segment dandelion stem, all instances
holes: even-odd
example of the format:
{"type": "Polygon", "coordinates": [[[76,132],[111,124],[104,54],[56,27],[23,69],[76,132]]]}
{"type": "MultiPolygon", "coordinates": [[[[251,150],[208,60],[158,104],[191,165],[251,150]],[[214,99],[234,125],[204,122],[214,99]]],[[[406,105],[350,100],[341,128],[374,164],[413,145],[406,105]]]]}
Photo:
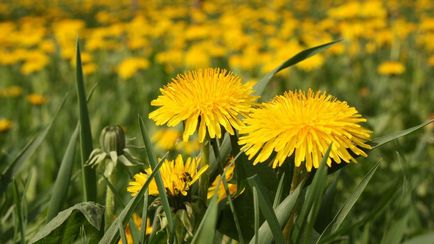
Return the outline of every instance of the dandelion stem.
{"type": "MultiPolygon", "coordinates": [[[[209,177],[207,173],[206,172],[200,177],[199,182],[199,196],[205,203],[207,199],[208,185],[209,177]]],[[[204,141],[202,145],[202,155],[199,168],[206,166],[206,164],[209,164],[209,146],[210,140],[208,136],[207,136],[204,141]]]]}
{"type": "MultiPolygon", "coordinates": [[[[111,226],[112,221],[114,216],[115,202],[114,192],[113,192],[108,184],[107,183],[106,189],[106,193],[105,212],[105,223],[106,229],[110,226],[111,226]]],[[[112,173],[109,177],[109,180],[110,184],[114,186],[115,182],[115,175],[113,171],[112,173]]]]}

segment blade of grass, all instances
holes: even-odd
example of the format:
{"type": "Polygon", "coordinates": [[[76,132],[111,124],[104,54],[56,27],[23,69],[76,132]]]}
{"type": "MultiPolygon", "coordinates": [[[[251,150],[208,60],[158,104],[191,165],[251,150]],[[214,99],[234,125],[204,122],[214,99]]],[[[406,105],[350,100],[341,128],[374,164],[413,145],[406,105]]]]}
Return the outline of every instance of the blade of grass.
{"type": "Polygon", "coordinates": [[[410,239],[402,243],[405,244],[434,244],[434,231],[432,232],[427,233],[417,236],[413,237],[410,239]]]}
{"type": "Polygon", "coordinates": [[[52,119],[46,128],[35,138],[30,141],[26,145],[9,165],[5,169],[2,173],[0,177],[0,196],[5,192],[8,186],[11,182],[20,172],[24,164],[29,157],[33,155],[37,148],[41,145],[54,123],[68,96],[68,94],[66,94],[63,100],[57,109],[52,119]]]}
{"type": "MultiPolygon", "coordinates": [[[[301,190],[304,182],[301,182],[298,187],[281,202],[274,210],[276,214],[279,224],[281,228],[286,224],[295,205],[300,195],[301,190]]],[[[263,244],[272,243],[273,238],[273,234],[268,223],[269,222],[264,222],[259,229],[258,234],[259,243],[263,244]]],[[[256,235],[250,240],[249,244],[253,244],[256,237],[256,235]]]]}
{"type": "Polygon", "coordinates": [[[259,203],[257,189],[255,188],[252,189],[253,194],[254,206],[254,235],[253,240],[254,238],[254,244],[259,244],[259,213],[259,203]]]}
{"type": "MultiPolygon", "coordinates": [[[[171,210],[168,199],[163,182],[163,181],[159,172],[158,171],[155,177],[155,178],[161,201],[167,218],[169,230],[169,235],[174,232],[174,221],[171,212],[171,210]]],[[[145,128],[145,125],[143,119],[139,116],[138,115],[140,128],[142,136],[145,146],[147,155],[148,155],[149,162],[152,168],[156,167],[157,162],[155,154],[153,150],[151,142],[145,128]]]]}
{"type": "Polygon", "coordinates": [[[254,188],[257,189],[259,202],[259,205],[261,212],[265,218],[269,225],[274,237],[276,243],[285,243],[284,238],[282,233],[280,224],[279,223],[271,203],[269,199],[265,196],[264,191],[262,188],[262,186],[258,181],[257,175],[253,175],[255,176],[250,177],[247,179],[249,184],[252,189],[254,188]]]}
{"type": "Polygon", "coordinates": [[[311,184],[308,187],[305,199],[303,203],[303,206],[297,219],[293,234],[293,241],[296,243],[304,243],[309,242],[312,235],[313,226],[315,222],[317,213],[321,203],[323,191],[324,191],[326,187],[327,169],[326,162],[329,156],[331,148],[331,144],[327,150],[322,159],[320,163],[320,167],[316,172],[311,184]]]}
{"type": "Polygon", "coordinates": [[[128,243],[126,239],[125,233],[121,223],[118,222],[117,225],[119,233],[121,238],[122,244],[126,244],[128,243]]]}
{"type": "Polygon", "coordinates": [[[387,143],[412,133],[434,122],[434,119],[432,119],[421,124],[402,131],[396,132],[390,135],[373,139],[372,141],[374,144],[373,148],[371,149],[373,150],[387,143]]]}
{"type": "Polygon", "coordinates": [[[15,209],[16,214],[18,221],[18,226],[15,228],[17,228],[19,233],[20,233],[20,243],[23,244],[25,243],[25,229],[23,219],[22,210],[22,206],[17,182],[14,179],[13,190],[13,194],[15,209]]]}
{"type": "Polygon", "coordinates": [[[142,220],[140,230],[141,235],[140,233],[139,243],[145,243],[146,232],[147,224],[147,219],[148,201],[149,198],[148,191],[145,191],[144,196],[143,203],[142,214],[141,216],[142,220]]]}
{"type": "Polygon", "coordinates": [[[54,217],[60,212],[62,207],[66,200],[66,197],[71,178],[74,160],[77,138],[78,138],[79,126],[77,125],[69,141],[67,148],[63,157],[59,171],[54,184],[53,191],[48,209],[47,220],[48,221],[54,217]]]}
{"type": "Polygon", "coordinates": [[[374,165],[357,186],[353,192],[351,196],[345,203],[334,218],[335,219],[334,223],[332,227],[332,232],[335,232],[341,225],[350,212],[354,205],[361,195],[374,174],[378,168],[380,164],[380,161],[374,165]]]}
{"type": "Polygon", "coordinates": [[[113,243],[117,243],[119,236],[118,227],[118,223],[121,223],[124,227],[131,217],[135,209],[143,197],[144,192],[146,191],[150,183],[159,170],[163,163],[167,155],[167,152],[164,157],[160,161],[152,170],[152,173],[149,175],[142,188],[135,197],[131,199],[115,220],[113,222],[107,230],[104,235],[99,242],[100,244],[113,243]]]}
{"type": "Polygon", "coordinates": [[[273,209],[275,209],[280,203],[282,195],[283,189],[283,184],[285,177],[285,173],[283,173],[279,181],[279,183],[276,192],[275,197],[273,203],[273,209]]]}
{"type": "MultiPolygon", "coordinates": [[[[194,235],[191,243],[194,244],[209,243],[213,243],[216,230],[217,217],[218,209],[218,201],[216,193],[211,200],[205,213],[194,235]]],[[[217,188],[216,191],[218,190],[217,188]]]]}
{"type": "Polygon", "coordinates": [[[81,151],[82,173],[82,181],[83,185],[84,201],[95,201],[97,196],[96,179],[96,175],[95,171],[92,167],[86,166],[86,162],[93,149],[92,136],[89,115],[87,105],[82,67],[80,49],[79,41],[77,39],[76,46],[76,81],[78,101],[79,110],[80,126],[80,145],[81,151]]]}
{"type": "Polygon", "coordinates": [[[307,49],[302,51],[298,53],[294,56],[284,62],[276,68],[269,73],[261,80],[254,86],[255,92],[256,90],[256,95],[261,95],[265,89],[271,79],[276,74],[282,70],[298,63],[306,59],[327,48],[341,41],[342,40],[338,40],[336,41],[335,41],[324,44],[307,49]]]}

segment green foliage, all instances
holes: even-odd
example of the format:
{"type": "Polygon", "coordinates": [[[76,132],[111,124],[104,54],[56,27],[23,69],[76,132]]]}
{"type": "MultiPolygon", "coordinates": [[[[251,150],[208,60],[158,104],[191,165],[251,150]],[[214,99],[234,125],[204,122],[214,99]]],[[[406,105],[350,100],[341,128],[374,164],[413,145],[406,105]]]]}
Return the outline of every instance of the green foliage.
{"type": "Polygon", "coordinates": [[[87,240],[92,243],[96,242],[100,237],[100,232],[103,226],[103,219],[104,207],[98,204],[91,202],[81,202],[61,212],[38,231],[38,233],[31,239],[30,243],[72,243],[78,236],[81,229],[85,231],[87,240]]]}

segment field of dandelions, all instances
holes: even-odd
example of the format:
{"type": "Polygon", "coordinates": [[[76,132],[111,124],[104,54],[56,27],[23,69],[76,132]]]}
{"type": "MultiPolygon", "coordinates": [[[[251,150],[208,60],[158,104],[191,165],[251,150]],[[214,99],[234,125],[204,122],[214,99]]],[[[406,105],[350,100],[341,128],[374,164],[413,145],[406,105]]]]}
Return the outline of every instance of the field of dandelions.
{"type": "Polygon", "coordinates": [[[7,0],[0,2],[0,243],[329,243],[434,244],[434,2],[429,0],[305,1],[283,0],[258,1],[202,0],[156,1],[74,0],[57,1],[7,0]]]}

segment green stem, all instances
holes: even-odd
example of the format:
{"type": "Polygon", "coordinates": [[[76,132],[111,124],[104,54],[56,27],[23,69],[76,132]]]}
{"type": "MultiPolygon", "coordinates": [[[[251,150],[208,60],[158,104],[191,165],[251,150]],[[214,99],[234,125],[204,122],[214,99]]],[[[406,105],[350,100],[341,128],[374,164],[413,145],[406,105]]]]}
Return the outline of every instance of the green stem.
{"type": "MultiPolygon", "coordinates": [[[[114,218],[115,200],[114,192],[113,192],[108,184],[107,184],[106,188],[106,192],[105,211],[105,224],[106,230],[112,223],[114,218]]],[[[112,186],[114,187],[115,183],[115,174],[113,171],[112,173],[109,177],[109,181],[112,186]]]]}
{"type": "MultiPolygon", "coordinates": [[[[199,182],[199,197],[205,202],[207,201],[208,185],[209,180],[209,176],[206,172],[200,177],[199,182]]],[[[202,145],[202,157],[201,159],[199,168],[201,168],[204,166],[209,165],[209,145],[210,141],[208,136],[207,136],[204,141],[202,145]]]]}
{"type": "MultiPolygon", "coordinates": [[[[303,179],[304,177],[304,172],[302,168],[300,167],[296,167],[294,166],[292,179],[291,184],[290,194],[292,194],[298,186],[303,179]]],[[[290,241],[290,235],[296,221],[296,211],[292,211],[287,223],[284,228],[283,233],[284,236],[287,241],[290,241]]]]}

